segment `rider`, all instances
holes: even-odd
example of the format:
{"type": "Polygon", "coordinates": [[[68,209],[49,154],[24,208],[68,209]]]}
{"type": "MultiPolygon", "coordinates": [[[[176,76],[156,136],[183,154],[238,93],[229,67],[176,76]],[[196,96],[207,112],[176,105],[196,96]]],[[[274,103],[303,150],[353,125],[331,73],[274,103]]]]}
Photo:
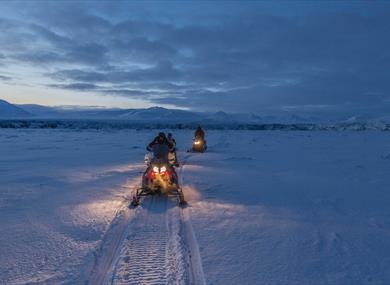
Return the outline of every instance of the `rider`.
{"type": "Polygon", "coordinates": [[[174,163],[173,163],[177,168],[179,165],[179,164],[177,160],[176,149],[176,142],[174,138],[173,137],[172,133],[168,133],[167,139],[169,143],[170,142],[173,146],[173,150],[171,152],[173,156],[174,163]]]}
{"type": "Polygon", "coordinates": [[[167,140],[174,145],[175,149],[176,147],[176,142],[174,138],[173,137],[172,133],[168,133],[167,140]]]}
{"type": "Polygon", "coordinates": [[[197,139],[204,140],[205,133],[203,129],[202,129],[200,125],[199,124],[195,132],[195,138],[197,139]]]}
{"type": "Polygon", "coordinates": [[[168,162],[168,153],[174,149],[174,145],[170,142],[168,140],[164,132],[160,132],[157,137],[155,137],[153,141],[149,143],[146,149],[149,151],[153,152],[154,156],[154,158],[159,159],[161,159],[167,162],[168,162]]]}

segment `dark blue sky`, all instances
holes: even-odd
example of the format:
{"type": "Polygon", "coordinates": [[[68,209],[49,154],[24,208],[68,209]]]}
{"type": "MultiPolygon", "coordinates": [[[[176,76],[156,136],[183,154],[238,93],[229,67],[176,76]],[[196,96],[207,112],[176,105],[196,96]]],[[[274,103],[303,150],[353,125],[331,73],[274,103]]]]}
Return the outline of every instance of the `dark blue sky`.
{"type": "Polygon", "coordinates": [[[230,112],[254,112],[263,113],[283,111],[322,113],[362,113],[381,114],[390,111],[390,1],[305,1],[225,2],[157,1],[133,2],[127,1],[61,2],[39,1],[6,2],[2,1],[0,13],[0,97],[12,102],[57,105],[97,105],[111,107],[140,107],[156,105],[209,111],[222,110],[230,112]]]}

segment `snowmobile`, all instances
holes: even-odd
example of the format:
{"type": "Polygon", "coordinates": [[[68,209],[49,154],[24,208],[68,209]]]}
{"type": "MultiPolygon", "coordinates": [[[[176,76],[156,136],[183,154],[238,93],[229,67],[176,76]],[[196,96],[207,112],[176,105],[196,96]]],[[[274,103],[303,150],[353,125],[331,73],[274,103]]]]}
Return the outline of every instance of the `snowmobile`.
{"type": "Polygon", "coordinates": [[[140,199],[142,196],[157,195],[161,195],[177,197],[176,198],[179,205],[185,205],[186,203],[184,199],[183,191],[179,185],[178,177],[176,172],[174,166],[171,164],[172,160],[167,161],[163,159],[159,158],[152,158],[147,154],[145,157],[145,163],[147,164],[147,168],[142,177],[142,183],[141,187],[137,188],[133,196],[131,206],[138,206],[140,203],[140,199]]]}
{"type": "Polygon", "coordinates": [[[207,147],[206,140],[205,140],[201,138],[195,138],[193,141],[192,147],[192,151],[195,152],[202,152],[202,153],[206,151],[207,147]]]}

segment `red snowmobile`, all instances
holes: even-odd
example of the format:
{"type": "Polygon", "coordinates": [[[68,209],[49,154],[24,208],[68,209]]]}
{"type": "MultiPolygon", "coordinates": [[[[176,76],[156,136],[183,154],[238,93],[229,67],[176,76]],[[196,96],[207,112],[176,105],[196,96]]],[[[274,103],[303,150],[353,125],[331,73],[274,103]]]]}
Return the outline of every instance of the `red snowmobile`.
{"type": "Polygon", "coordinates": [[[158,158],[154,157],[150,160],[150,156],[146,155],[145,158],[145,163],[147,164],[147,168],[142,177],[142,183],[141,187],[137,188],[133,197],[131,205],[138,206],[140,203],[140,199],[142,196],[157,195],[163,195],[176,197],[179,205],[184,205],[185,203],[184,196],[181,188],[179,185],[178,177],[174,167],[168,159],[163,159],[160,157],[158,158]]]}

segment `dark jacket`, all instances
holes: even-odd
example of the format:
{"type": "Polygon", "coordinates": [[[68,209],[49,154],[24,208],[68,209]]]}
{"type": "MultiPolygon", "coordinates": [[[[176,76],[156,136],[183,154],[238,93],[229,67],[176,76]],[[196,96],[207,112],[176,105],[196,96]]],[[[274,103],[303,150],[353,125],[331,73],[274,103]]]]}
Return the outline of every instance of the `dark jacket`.
{"type": "Polygon", "coordinates": [[[163,144],[167,145],[170,150],[174,148],[174,146],[171,142],[170,143],[166,137],[165,136],[162,142],[160,142],[159,137],[158,135],[153,141],[148,144],[147,149],[148,151],[152,151],[153,146],[159,144],[163,144]]]}
{"type": "Polygon", "coordinates": [[[198,127],[195,132],[195,138],[198,138],[203,140],[205,135],[205,133],[201,127],[198,127]]]}
{"type": "Polygon", "coordinates": [[[168,142],[172,144],[174,149],[176,146],[176,142],[174,138],[172,137],[173,138],[168,139],[170,138],[167,138],[168,142]]]}

